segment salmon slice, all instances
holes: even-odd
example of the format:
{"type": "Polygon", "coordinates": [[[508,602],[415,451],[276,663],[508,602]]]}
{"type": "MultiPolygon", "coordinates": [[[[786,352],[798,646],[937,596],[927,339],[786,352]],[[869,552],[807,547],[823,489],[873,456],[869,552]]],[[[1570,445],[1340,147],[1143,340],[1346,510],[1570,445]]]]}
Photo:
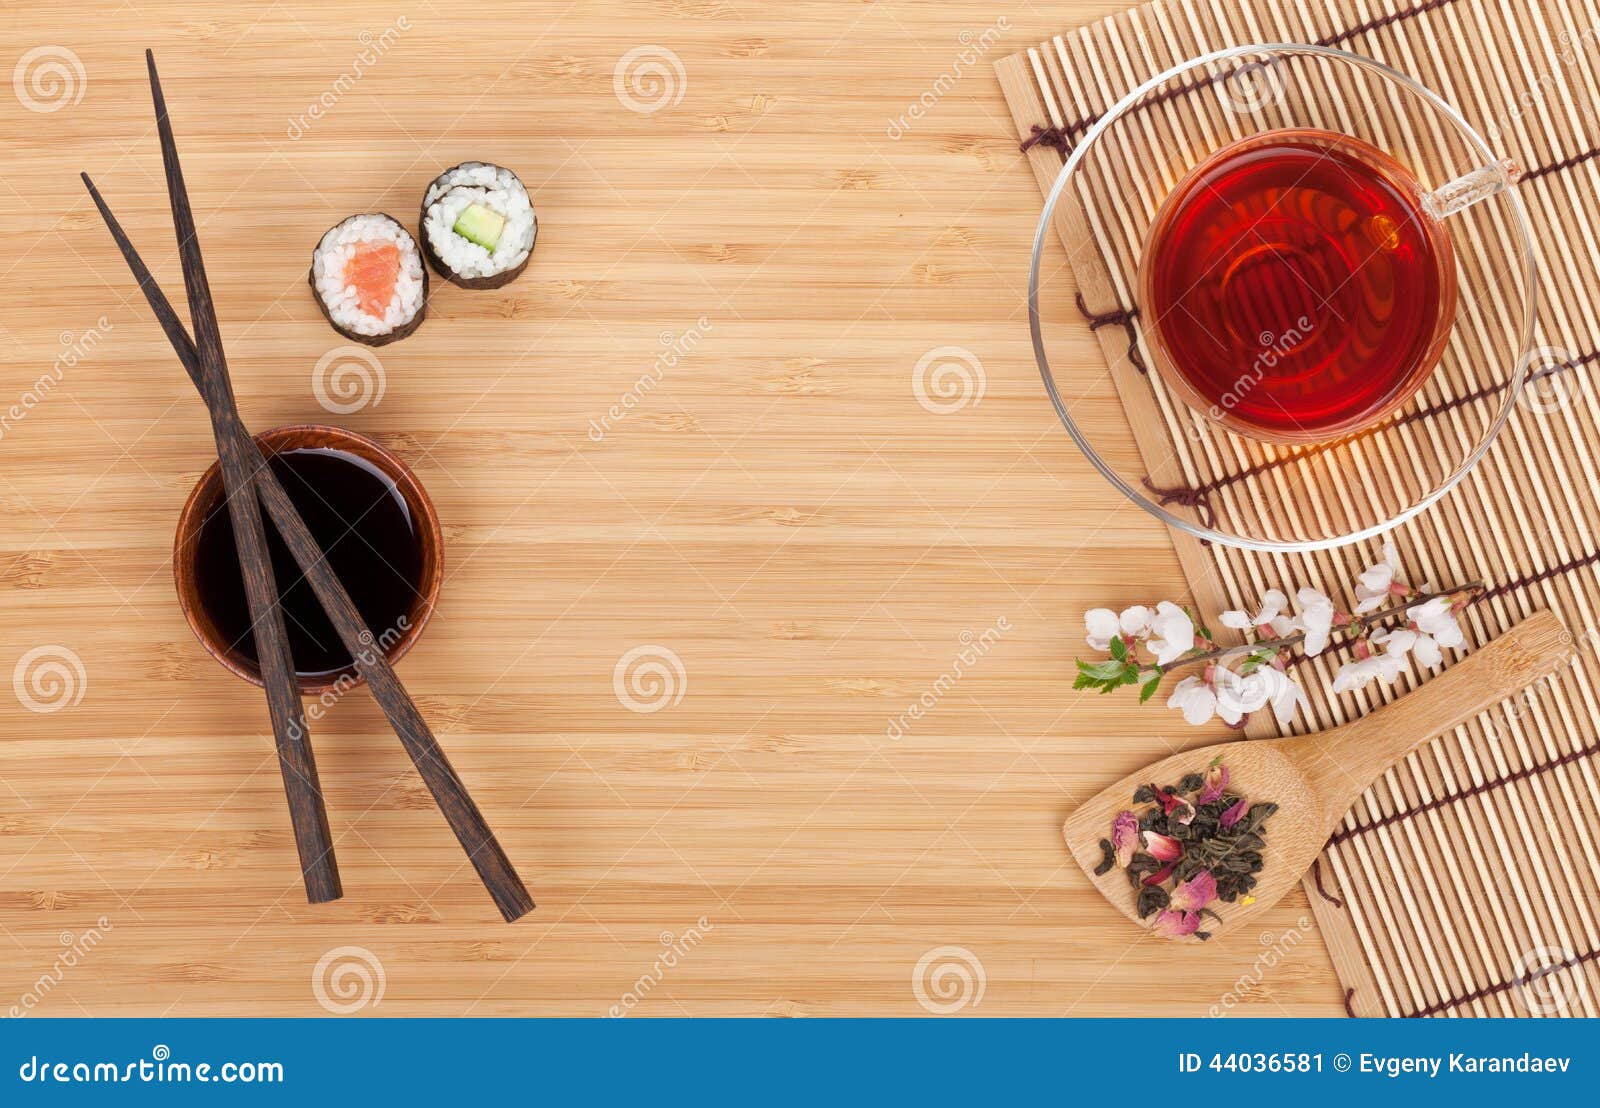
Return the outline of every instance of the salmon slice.
{"type": "Polygon", "coordinates": [[[345,284],[356,289],[359,308],[367,314],[381,319],[392,300],[397,282],[400,264],[400,257],[397,245],[391,242],[358,244],[344,271],[345,284]]]}

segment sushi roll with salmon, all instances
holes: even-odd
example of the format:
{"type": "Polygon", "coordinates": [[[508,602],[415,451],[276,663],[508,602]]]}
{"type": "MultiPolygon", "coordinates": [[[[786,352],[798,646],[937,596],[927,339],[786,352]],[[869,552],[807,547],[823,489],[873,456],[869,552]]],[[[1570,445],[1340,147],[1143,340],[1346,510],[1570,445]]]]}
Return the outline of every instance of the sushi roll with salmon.
{"type": "Polygon", "coordinates": [[[427,186],[421,206],[420,237],[428,262],[440,276],[462,287],[477,289],[499,288],[515,279],[527,266],[537,235],[537,220],[529,197],[519,178],[508,169],[487,163],[465,162],[443,173],[427,186]]]}
{"type": "Polygon", "coordinates": [[[321,238],[314,252],[308,280],[317,304],[333,329],[345,338],[371,346],[381,346],[412,334],[424,319],[428,292],[428,276],[415,240],[397,220],[383,213],[353,215],[334,226],[321,238]]]}

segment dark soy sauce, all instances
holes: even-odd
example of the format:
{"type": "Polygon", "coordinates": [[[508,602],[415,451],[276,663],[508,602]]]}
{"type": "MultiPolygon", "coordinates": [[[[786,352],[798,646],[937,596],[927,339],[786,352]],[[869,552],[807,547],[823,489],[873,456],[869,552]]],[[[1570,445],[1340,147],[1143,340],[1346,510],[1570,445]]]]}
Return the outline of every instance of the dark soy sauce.
{"type": "MultiPolygon", "coordinates": [[[[404,497],[391,479],[365,460],[345,451],[306,447],[274,454],[271,466],[375,637],[396,636],[403,620],[414,620],[421,597],[421,544],[418,528],[404,497]]],[[[258,669],[251,621],[227,505],[219,500],[202,522],[195,551],[196,581],[200,602],[224,642],[258,669]]],[[[270,518],[263,512],[268,547],[297,675],[324,679],[352,669],[353,661],[270,518]]]]}

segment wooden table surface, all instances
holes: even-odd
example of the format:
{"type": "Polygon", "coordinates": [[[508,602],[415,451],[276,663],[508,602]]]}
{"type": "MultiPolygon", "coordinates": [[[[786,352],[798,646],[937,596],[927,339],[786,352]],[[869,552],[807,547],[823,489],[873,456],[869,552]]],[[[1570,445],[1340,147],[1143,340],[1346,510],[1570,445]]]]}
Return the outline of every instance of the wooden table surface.
{"type": "Polygon", "coordinates": [[[1058,831],[1074,800],[1180,745],[1212,740],[1160,706],[1071,691],[1084,608],[1183,596],[1164,530],[1101,483],[1053,417],[1031,358],[1024,306],[1027,253],[1039,204],[989,64],[996,58],[1118,6],[1080,0],[1007,9],[977,2],[331,3],[141,3],[7,5],[0,21],[16,92],[0,105],[0,228],[7,295],[0,309],[0,565],[0,807],[0,1011],[108,1015],[606,1015],[1339,1014],[1339,988],[1298,889],[1254,932],[1183,951],[1140,936],[1075,871],[1058,831]],[[253,426],[334,421],[379,438],[416,467],[444,520],[447,574],[437,617],[400,670],[540,903],[520,924],[502,924],[370,697],[346,696],[313,729],[347,896],[318,908],[304,903],[262,696],[215,664],[191,637],[173,596],[169,549],[179,506],[213,455],[207,420],[75,178],[89,169],[174,298],[182,298],[140,48],[157,50],[245,419],[253,426]],[[312,387],[318,361],[343,345],[310,302],[303,275],[319,232],[348,213],[386,208],[409,222],[429,178],[471,157],[509,164],[529,185],[542,225],[532,266],[507,289],[473,293],[440,283],[421,331],[379,352],[384,388],[357,411],[329,415],[312,387]]]}

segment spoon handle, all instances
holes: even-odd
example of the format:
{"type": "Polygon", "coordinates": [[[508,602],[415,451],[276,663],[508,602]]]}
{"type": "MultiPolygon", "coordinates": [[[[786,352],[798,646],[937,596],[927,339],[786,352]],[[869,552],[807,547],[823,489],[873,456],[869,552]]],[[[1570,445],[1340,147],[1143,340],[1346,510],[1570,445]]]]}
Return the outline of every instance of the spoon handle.
{"type": "Polygon", "coordinates": [[[1573,637],[1555,613],[1543,611],[1533,615],[1413,691],[1351,723],[1332,730],[1280,741],[1283,752],[1297,763],[1327,803],[1333,818],[1338,819],[1378,776],[1421,745],[1466,722],[1574,659],[1573,637]]]}

